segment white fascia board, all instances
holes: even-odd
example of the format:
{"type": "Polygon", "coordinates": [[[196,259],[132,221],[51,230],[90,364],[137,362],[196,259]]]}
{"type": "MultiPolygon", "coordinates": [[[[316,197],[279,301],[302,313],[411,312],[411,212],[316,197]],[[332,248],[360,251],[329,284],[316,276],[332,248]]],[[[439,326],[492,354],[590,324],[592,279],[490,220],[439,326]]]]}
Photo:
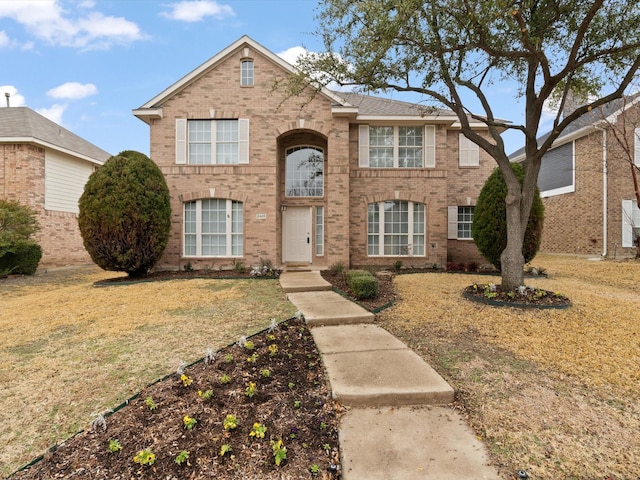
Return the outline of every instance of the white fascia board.
{"type": "Polygon", "coordinates": [[[77,152],[43,141],[34,137],[2,137],[0,140],[0,144],[4,143],[15,144],[34,144],[50,150],[54,150],[58,152],[66,154],[78,159],[84,160],[97,165],[103,165],[104,162],[77,152]]]}
{"type": "Polygon", "coordinates": [[[354,117],[358,115],[359,108],[354,106],[348,105],[340,105],[338,106],[332,106],[332,115],[336,117],[354,117]]]}
{"type": "MultiPolygon", "coordinates": [[[[165,100],[200,76],[214,65],[232,53],[245,44],[254,49],[293,75],[298,71],[290,64],[246,35],[245,35],[199,66],[144,104],[137,110],[150,109],[162,104],[165,100]]],[[[344,100],[327,89],[323,87],[319,91],[333,101],[345,105],[349,105],[344,100]]]]}
{"type": "Polygon", "coordinates": [[[136,117],[148,124],[150,124],[149,120],[154,119],[159,119],[163,118],[163,108],[140,108],[132,110],[132,114],[136,117]]]}

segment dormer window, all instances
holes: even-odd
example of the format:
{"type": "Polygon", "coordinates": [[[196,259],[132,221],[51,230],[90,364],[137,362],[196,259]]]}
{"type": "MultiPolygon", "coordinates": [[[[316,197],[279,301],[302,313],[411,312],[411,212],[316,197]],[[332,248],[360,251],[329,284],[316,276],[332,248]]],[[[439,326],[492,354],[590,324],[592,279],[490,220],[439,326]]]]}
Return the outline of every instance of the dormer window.
{"type": "Polygon", "coordinates": [[[243,59],[241,62],[241,86],[254,86],[254,63],[252,59],[243,59]]]}

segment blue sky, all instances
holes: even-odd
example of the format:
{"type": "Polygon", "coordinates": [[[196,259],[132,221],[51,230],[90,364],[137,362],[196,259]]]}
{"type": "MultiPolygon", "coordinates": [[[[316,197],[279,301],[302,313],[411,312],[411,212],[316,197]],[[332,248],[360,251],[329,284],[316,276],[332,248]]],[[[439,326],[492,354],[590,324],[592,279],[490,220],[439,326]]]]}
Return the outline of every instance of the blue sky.
{"type": "MultiPolygon", "coordinates": [[[[226,1],[200,0],[196,1],[116,0],[0,0],[0,107],[6,106],[4,92],[10,93],[11,106],[26,105],[112,154],[125,150],[137,150],[149,154],[149,127],[130,113],[144,103],[245,34],[292,63],[302,47],[312,51],[321,51],[321,41],[311,33],[316,29],[317,0],[232,0],[226,1]]],[[[498,116],[520,123],[522,114],[510,94],[512,88],[497,86],[494,99],[498,116]]],[[[521,146],[520,138],[506,137],[508,154],[521,146]]],[[[394,99],[418,102],[418,97],[394,93],[394,99]]]]}

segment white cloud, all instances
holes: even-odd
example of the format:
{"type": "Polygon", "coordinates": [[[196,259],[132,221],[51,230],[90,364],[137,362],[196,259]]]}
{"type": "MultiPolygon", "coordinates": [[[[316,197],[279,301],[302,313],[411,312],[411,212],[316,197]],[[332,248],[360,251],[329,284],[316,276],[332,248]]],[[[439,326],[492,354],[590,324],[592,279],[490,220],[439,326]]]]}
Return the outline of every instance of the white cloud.
{"type": "Polygon", "coordinates": [[[178,3],[170,4],[171,11],[160,14],[169,19],[188,22],[196,22],[201,21],[208,16],[212,16],[219,20],[229,17],[235,16],[235,13],[231,6],[217,3],[219,2],[208,0],[185,0],[178,3]]]}
{"type": "Polygon", "coordinates": [[[93,84],[81,84],[77,82],[68,82],[48,91],[47,95],[53,98],[60,99],[81,99],[98,93],[97,87],[93,84]]]}
{"type": "Polygon", "coordinates": [[[9,42],[10,43],[8,35],[4,31],[0,31],[0,48],[9,46],[9,42]]]}
{"type": "Polygon", "coordinates": [[[23,106],[25,104],[25,100],[24,96],[18,93],[18,89],[14,86],[8,85],[0,86],[0,107],[6,107],[6,99],[5,94],[8,93],[10,94],[10,99],[9,97],[11,107],[23,106]]]}
{"type": "Polygon", "coordinates": [[[62,117],[68,105],[55,104],[49,108],[43,108],[35,110],[40,114],[52,121],[62,126],[62,117]]]}
{"type": "Polygon", "coordinates": [[[284,51],[277,53],[277,55],[292,65],[296,65],[298,58],[306,55],[309,53],[304,47],[300,46],[296,46],[288,49],[284,51]]]}
{"type": "MultiPolygon", "coordinates": [[[[53,45],[90,49],[95,48],[105,48],[117,43],[121,44],[143,39],[144,35],[136,24],[121,17],[106,16],[100,12],[92,11],[82,17],[73,17],[68,11],[64,10],[58,0],[2,0],[0,4],[0,18],[9,18],[22,25],[28,33],[53,45]]],[[[84,3],[83,7],[90,7],[93,3],[84,3]]]]}

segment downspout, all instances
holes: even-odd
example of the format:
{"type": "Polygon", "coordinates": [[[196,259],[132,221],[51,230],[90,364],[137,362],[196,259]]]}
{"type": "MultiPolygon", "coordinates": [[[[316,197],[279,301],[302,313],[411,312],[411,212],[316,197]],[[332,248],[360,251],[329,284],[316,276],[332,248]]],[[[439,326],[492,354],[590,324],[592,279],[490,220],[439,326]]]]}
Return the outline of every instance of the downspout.
{"type": "Polygon", "coordinates": [[[608,188],[608,180],[607,157],[607,132],[604,128],[596,127],[598,129],[602,131],[603,137],[603,149],[602,153],[603,163],[602,167],[603,179],[603,250],[601,256],[606,258],[608,251],[607,245],[608,227],[608,200],[607,196],[608,188]]]}

